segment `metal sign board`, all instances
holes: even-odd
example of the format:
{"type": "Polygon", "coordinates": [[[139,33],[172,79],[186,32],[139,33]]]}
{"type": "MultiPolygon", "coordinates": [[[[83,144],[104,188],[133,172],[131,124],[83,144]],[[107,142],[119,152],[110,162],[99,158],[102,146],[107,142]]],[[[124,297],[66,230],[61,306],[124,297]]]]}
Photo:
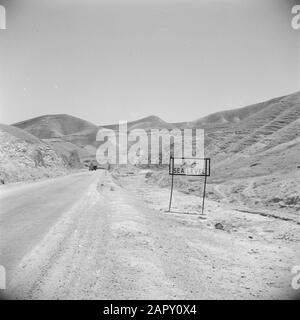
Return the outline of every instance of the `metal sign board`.
{"type": "Polygon", "coordinates": [[[184,176],[204,176],[204,182],[202,200],[202,215],[204,212],[204,208],[206,192],[206,187],[207,177],[210,176],[210,158],[178,158],[170,157],[169,169],[169,173],[172,177],[171,184],[171,189],[169,205],[169,213],[171,209],[173,192],[174,178],[175,175],[184,176]]]}
{"type": "Polygon", "coordinates": [[[210,176],[210,158],[175,158],[171,157],[170,159],[169,172],[170,175],[174,175],[195,176],[210,176]]]}

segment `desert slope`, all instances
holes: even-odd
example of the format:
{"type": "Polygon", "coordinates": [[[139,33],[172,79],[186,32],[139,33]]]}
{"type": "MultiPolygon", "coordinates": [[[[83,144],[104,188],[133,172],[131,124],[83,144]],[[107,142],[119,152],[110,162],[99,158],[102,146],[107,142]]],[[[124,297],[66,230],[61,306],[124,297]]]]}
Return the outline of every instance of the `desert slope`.
{"type": "MultiPolygon", "coordinates": [[[[226,124],[219,128],[217,125],[207,128],[207,134],[209,135],[211,144],[208,148],[211,155],[221,157],[222,153],[227,154],[238,153],[243,151],[247,152],[248,148],[260,144],[258,149],[261,151],[292,140],[300,136],[300,132],[299,123],[297,122],[300,118],[300,91],[288,96],[267,101],[261,104],[258,110],[257,105],[253,106],[254,110],[243,119],[235,123],[231,122],[226,124]]],[[[236,118],[241,119],[238,111],[235,115],[236,118]]],[[[240,109],[240,112],[243,113],[244,109],[240,109]]]]}
{"type": "Polygon", "coordinates": [[[23,129],[40,138],[41,139],[55,138],[73,134],[87,134],[91,131],[95,130],[97,127],[93,124],[87,121],[65,114],[56,114],[54,115],[47,115],[31,119],[17,123],[13,124],[15,126],[19,128],[23,129]]]}
{"type": "Polygon", "coordinates": [[[1,184],[6,184],[12,182],[34,180],[45,177],[52,177],[67,173],[67,169],[71,166],[69,161],[80,163],[76,159],[76,155],[68,156],[64,156],[55,150],[48,144],[27,132],[19,128],[0,124],[0,174],[1,184]]]}
{"type": "MultiPolygon", "coordinates": [[[[13,126],[20,128],[28,132],[42,140],[48,144],[62,155],[68,158],[71,153],[77,153],[81,162],[88,159],[93,159],[95,156],[96,135],[98,130],[97,126],[85,120],[65,114],[57,114],[53,115],[47,115],[31,119],[14,124],[13,126]]],[[[73,160],[69,163],[73,166],[73,160]]]]}
{"type": "MultiPolygon", "coordinates": [[[[236,206],[243,206],[257,210],[273,210],[288,211],[290,215],[298,214],[300,207],[300,91],[296,93],[242,108],[217,113],[193,122],[176,124],[192,128],[202,127],[205,131],[205,155],[211,158],[211,176],[208,180],[208,194],[210,198],[231,203],[236,206]]],[[[186,193],[201,194],[201,180],[194,178],[189,179],[177,177],[175,181],[175,186],[186,193]]],[[[170,180],[166,168],[154,172],[149,180],[158,182],[161,186],[169,186],[170,180]]]]}
{"type": "MultiPolygon", "coordinates": [[[[147,131],[151,129],[164,129],[164,128],[168,129],[172,129],[176,127],[176,125],[171,123],[169,123],[163,120],[157,116],[152,115],[147,117],[146,117],[133,121],[128,122],[127,125],[128,130],[141,129],[143,129],[147,131]]],[[[112,125],[104,125],[103,127],[114,130],[118,130],[118,128],[119,124],[114,124],[112,125]]]]}
{"type": "MultiPolygon", "coordinates": [[[[215,113],[194,121],[178,123],[168,123],[156,116],[151,116],[133,121],[128,123],[128,130],[139,129],[144,129],[148,131],[153,128],[159,129],[188,128],[201,128],[205,130],[205,156],[212,158],[212,175],[209,182],[218,185],[218,193],[214,187],[211,193],[215,196],[229,197],[230,201],[246,189],[242,202],[246,202],[252,198],[258,203],[273,203],[275,198],[275,203],[281,203],[290,198],[283,189],[289,190],[295,200],[287,201],[294,203],[297,208],[299,190],[292,180],[298,181],[299,174],[300,136],[300,92],[280,97],[245,107],[215,113]],[[249,187],[255,185],[248,179],[257,179],[257,192],[249,187]],[[265,194],[269,190],[273,190],[269,195],[265,194]]],[[[96,149],[99,144],[96,140],[96,134],[100,127],[81,119],[67,115],[49,115],[32,119],[15,124],[18,128],[22,128],[31,134],[44,141],[64,157],[73,152],[77,153],[81,161],[88,161],[95,158],[96,149]]],[[[118,131],[118,124],[102,126],[118,131]]],[[[167,182],[168,176],[163,167],[159,179],[165,176],[167,182]]]]}

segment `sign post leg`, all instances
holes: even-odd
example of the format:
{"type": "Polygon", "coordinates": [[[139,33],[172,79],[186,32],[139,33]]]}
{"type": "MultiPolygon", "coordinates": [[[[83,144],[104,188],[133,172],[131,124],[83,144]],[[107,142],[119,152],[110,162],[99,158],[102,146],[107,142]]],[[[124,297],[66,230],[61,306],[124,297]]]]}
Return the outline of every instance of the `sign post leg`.
{"type": "Polygon", "coordinates": [[[207,176],[205,175],[204,185],[203,194],[202,209],[202,216],[204,213],[204,207],[205,201],[206,187],[207,176]]]}
{"type": "Polygon", "coordinates": [[[173,190],[174,176],[172,173],[171,191],[170,196],[169,207],[169,211],[170,213],[172,200],[173,190]]]}

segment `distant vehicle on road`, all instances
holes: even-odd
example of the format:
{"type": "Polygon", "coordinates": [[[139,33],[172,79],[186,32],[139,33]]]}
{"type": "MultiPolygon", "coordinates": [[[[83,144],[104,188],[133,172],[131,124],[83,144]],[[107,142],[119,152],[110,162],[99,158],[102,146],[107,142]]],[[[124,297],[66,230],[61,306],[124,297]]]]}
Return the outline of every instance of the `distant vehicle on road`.
{"type": "Polygon", "coordinates": [[[95,164],[91,162],[89,165],[89,171],[96,171],[98,168],[97,164],[95,164]]]}
{"type": "Polygon", "coordinates": [[[110,169],[110,165],[101,165],[95,160],[85,160],[84,162],[84,166],[90,170],[88,171],[94,171],[100,169],[104,170],[108,170],[110,169]]]}

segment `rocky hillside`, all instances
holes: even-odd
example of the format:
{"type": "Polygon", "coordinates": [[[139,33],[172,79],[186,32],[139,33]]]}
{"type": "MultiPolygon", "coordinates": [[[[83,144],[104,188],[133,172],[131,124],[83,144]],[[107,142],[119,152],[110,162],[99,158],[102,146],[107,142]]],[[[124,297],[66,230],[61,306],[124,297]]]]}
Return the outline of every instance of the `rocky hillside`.
{"type": "MultiPolygon", "coordinates": [[[[128,130],[141,129],[143,129],[147,131],[151,129],[164,129],[164,128],[168,129],[172,129],[176,127],[176,124],[169,123],[156,116],[152,115],[147,117],[139,119],[135,121],[128,122],[127,125],[128,130]]],[[[114,130],[118,130],[118,128],[119,124],[113,124],[115,125],[111,125],[103,126],[103,127],[114,130]]]]}
{"type": "Polygon", "coordinates": [[[75,134],[80,135],[87,135],[91,132],[98,128],[97,126],[87,121],[69,115],[63,114],[58,114],[54,115],[48,115],[42,116],[17,123],[13,124],[13,125],[30,133],[42,139],[56,138],[75,134]]]}
{"type": "Polygon", "coordinates": [[[299,162],[298,156],[300,148],[300,92],[284,97],[273,99],[260,104],[252,106],[253,112],[249,113],[250,107],[236,110],[230,119],[232,120],[222,124],[218,121],[213,127],[211,123],[206,130],[206,154],[212,158],[219,177],[239,177],[260,175],[275,172],[288,171],[296,169],[299,162]],[[244,170],[240,171],[243,166],[244,170]]]}
{"type": "Polygon", "coordinates": [[[98,130],[98,126],[79,118],[64,114],[57,114],[55,115],[47,115],[31,119],[13,124],[13,126],[25,130],[48,144],[64,156],[69,157],[70,152],[77,153],[81,163],[87,160],[95,159],[96,148],[97,144],[96,139],[96,135],[98,130]]]}
{"type": "MultiPolygon", "coordinates": [[[[241,108],[215,113],[194,121],[178,123],[168,123],[156,116],[151,116],[134,121],[128,123],[128,130],[143,128],[148,131],[153,128],[159,129],[188,128],[201,128],[205,130],[205,156],[211,157],[212,168],[209,183],[213,186],[210,191],[213,197],[228,199],[241,203],[249,202],[251,206],[258,205],[278,205],[298,208],[300,196],[300,92],[292,94],[241,108]]],[[[7,137],[2,137],[2,141],[6,143],[6,139],[12,139],[27,144],[30,151],[32,145],[38,145],[48,149],[48,154],[51,150],[61,159],[70,166],[77,166],[79,157],[81,162],[88,161],[95,158],[96,149],[98,145],[96,138],[97,131],[100,127],[81,119],[67,115],[48,115],[14,124],[23,131],[10,133],[13,127],[8,127],[4,130],[7,137]]],[[[197,183],[186,179],[178,182],[186,191],[190,188],[199,194],[197,183]]],[[[163,167],[158,176],[161,182],[169,183],[169,175],[163,167]]],[[[117,131],[119,125],[104,126],[117,131]]],[[[17,158],[21,157],[22,153],[19,152],[17,158]]]]}
{"type": "Polygon", "coordinates": [[[67,170],[71,167],[78,167],[80,164],[78,154],[70,152],[68,155],[61,154],[55,150],[48,144],[29,133],[16,127],[0,124],[0,180],[1,184],[25,180],[26,181],[39,179],[45,177],[51,177],[67,173],[67,170]]]}
{"type": "MultiPolygon", "coordinates": [[[[243,108],[216,113],[193,122],[176,124],[181,127],[198,128],[205,128],[205,155],[211,158],[211,176],[208,180],[209,184],[208,191],[210,196],[216,199],[220,199],[240,205],[247,205],[252,208],[276,208],[287,209],[295,212],[300,210],[300,91],[287,96],[276,98],[268,101],[243,108]]],[[[195,193],[199,194],[201,186],[200,178],[179,178],[175,180],[178,187],[188,193],[195,193]]],[[[168,172],[158,172],[150,179],[158,181],[162,186],[170,186],[168,172]]]]}

